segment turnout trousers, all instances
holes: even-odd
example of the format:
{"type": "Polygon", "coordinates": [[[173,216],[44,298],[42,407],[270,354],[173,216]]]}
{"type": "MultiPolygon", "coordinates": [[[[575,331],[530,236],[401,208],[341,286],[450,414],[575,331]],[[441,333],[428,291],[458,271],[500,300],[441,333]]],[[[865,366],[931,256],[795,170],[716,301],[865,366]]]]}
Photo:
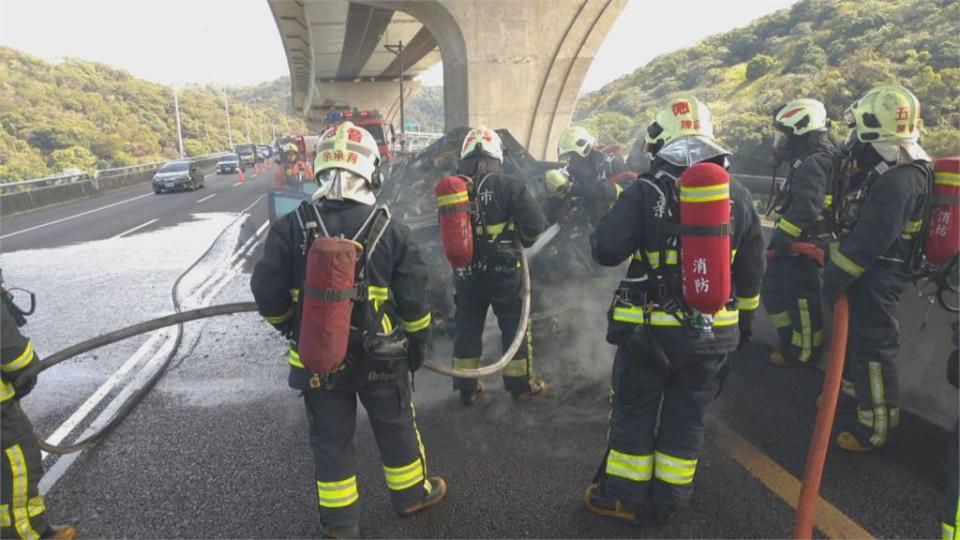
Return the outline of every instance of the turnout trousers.
{"type": "Polygon", "coordinates": [[[3,539],[19,538],[26,539],[40,538],[49,528],[44,502],[38,491],[38,483],[43,473],[40,447],[28,417],[23,413],[18,400],[12,399],[3,403],[0,415],[0,441],[3,449],[2,464],[2,483],[0,487],[0,521],[3,539]]]}
{"type": "MultiPolygon", "coordinates": [[[[453,367],[461,369],[474,369],[479,367],[483,352],[482,339],[488,309],[492,307],[501,331],[502,350],[506,352],[516,335],[521,318],[522,300],[520,293],[506,297],[486,294],[483,288],[475,286],[458,286],[456,290],[455,333],[453,367]]],[[[529,324],[524,330],[526,337],[512,359],[502,371],[505,389],[515,395],[528,391],[535,377],[532,358],[532,336],[529,324]]],[[[471,393],[477,388],[478,379],[454,379],[454,387],[464,393],[471,393]]]]}
{"type": "Polygon", "coordinates": [[[956,531],[960,517],[960,489],[958,489],[960,470],[958,462],[960,450],[958,442],[960,438],[960,419],[955,423],[950,444],[949,454],[946,461],[946,476],[948,484],[944,516],[942,524],[942,540],[957,540],[960,536],[956,531]]]}
{"type": "Polygon", "coordinates": [[[849,336],[846,354],[845,379],[850,382],[858,403],[857,418],[853,430],[860,440],[879,447],[885,444],[893,429],[898,426],[900,417],[899,400],[899,377],[896,360],[900,346],[900,331],[897,315],[897,305],[907,280],[907,273],[904,264],[880,260],[847,287],[846,292],[850,307],[849,336]]]}
{"type": "Polygon", "coordinates": [[[822,271],[815,261],[803,255],[793,255],[769,261],[761,288],[761,296],[765,309],[778,333],[778,348],[787,360],[800,363],[808,363],[818,358],[823,342],[823,319],[821,305],[822,271]]]}
{"type": "Polygon", "coordinates": [[[669,355],[672,366],[669,371],[664,371],[652,362],[619,346],[615,357],[612,375],[611,404],[612,408],[608,437],[608,449],[598,472],[597,482],[600,496],[619,500],[633,510],[647,503],[680,506],[688,504],[694,492],[693,481],[704,435],[704,413],[719,391],[721,384],[720,374],[727,361],[727,354],[669,355]]]}
{"type": "Polygon", "coordinates": [[[349,384],[345,375],[332,389],[310,389],[303,393],[309,425],[309,437],[314,460],[319,510],[322,522],[326,527],[347,528],[359,524],[357,477],[357,457],[354,442],[358,398],[366,409],[379,451],[392,504],[395,510],[399,512],[420,501],[431,489],[428,479],[425,453],[416,424],[408,375],[406,369],[396,381],[364,385],[349,384]]]}

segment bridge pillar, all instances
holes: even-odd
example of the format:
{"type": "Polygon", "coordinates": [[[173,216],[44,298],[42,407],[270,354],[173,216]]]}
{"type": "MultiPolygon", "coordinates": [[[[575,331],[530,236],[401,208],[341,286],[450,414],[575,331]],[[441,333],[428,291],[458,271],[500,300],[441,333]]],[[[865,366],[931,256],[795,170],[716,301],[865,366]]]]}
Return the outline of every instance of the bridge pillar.
{"type": "Polygon", "coordinates": [[[405,12],[419,19],[435,38],[440,50],[444,71],[445,129],[483,124],[496,128],[505,127],[538,159],[555,159],[559,134],[569,123],[579,91],[587,71],[606,34],[624,7],[626,0],[418,0],[352,0],[405,12]]]}

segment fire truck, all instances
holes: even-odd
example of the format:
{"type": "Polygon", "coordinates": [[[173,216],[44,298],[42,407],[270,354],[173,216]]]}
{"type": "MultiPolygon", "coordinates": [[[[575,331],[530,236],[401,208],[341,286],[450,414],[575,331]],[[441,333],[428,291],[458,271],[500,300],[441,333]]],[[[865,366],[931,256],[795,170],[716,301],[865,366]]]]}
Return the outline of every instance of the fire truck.
{"type": "Polygon", "coordinates": [[[381,157],[381,162],[385,164],[390,162],[393,156],[391,145],[394,138],[393,126],[385,121],[378,110],[363,110],[353,109],[352,111],[334,112],[327,112],[325,119],[328,129],[346,121],[350,121],[356,125],[364,128],[372,135],[377,142],[381,157]]]}

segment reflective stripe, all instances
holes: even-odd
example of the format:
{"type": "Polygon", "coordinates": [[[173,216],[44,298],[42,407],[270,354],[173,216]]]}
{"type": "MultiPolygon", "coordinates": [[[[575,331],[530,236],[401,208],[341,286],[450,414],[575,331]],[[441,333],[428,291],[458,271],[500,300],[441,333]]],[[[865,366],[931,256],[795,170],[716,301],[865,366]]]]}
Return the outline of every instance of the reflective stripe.
{"type": "Polygon", "coordinates": [[[652,454],[640,455],[633,455],[620,452],[612,448],[610,448],[607,458],[605,471],[607,475],[615,476],[629,480],[640,482],[651,480],[653,473],[653,464],[654,458],[652,454]]]}
{"type": "Polygon", "coordinates": [[[790,327],[792,324],[791,315],[786,311],[777,313],[771,314],[769,316],[774,327],[777,328],[781,328],[790,327]]]}
{"type": "Polygon", "coordinates": [[[871,397],[873,408],[873,434],[870,438],[870,442],[875,446],[881,446],[886,442],[888,427],[888,411],[885,400],[885,392],[883,380],[882,365],[878,362],[868,362],[869,368],[869,373],[871,397]]]}
{"type": "MultiPolygon", "coordinates": [[[[857,411],[857,418],[859,423],[868,427],[873,427],[874,417],[873,411],[869,410],[862,410],[858,408],[857,411]]],[[[889,411],[890,427],[895,428],[899,426],[900,414],[900,408],[890,408],[889,411]]]]}
{"type": "Polygon", "coordinates": [[[300,291],[301,293],[300,289],[291,289],[290,291],[291,297],[293,302],[296,303],[299,301],[300,291]]]}
{"type": "Polygon", "coordinates": [[[811,319],[808,300],[805,297],[798,299],[798,308],[800,317],[802,345],[799,361],[804,363],[809,361],[812,355],[813,349],[813,341],[811,319]]]}
{"type": "Polygon", "coordinates": [[[842,392],[852,397],[856,397],[855,385],[851,382],[845,379],[842,379],[841,384],[841,388],[842,392]]]}
{"type": "Polygon", "coordinates": [[[732,249],[731,252],[731,257],[730,261],[732,265],[733,264],[736,258],[736,257],[738,250],[736,249],[732,249]]]}
{"type": "Polygon", "coordinates": [[[45,503],[43,498],[39,496],[31,498],[28,502],[27,509],[29,517],[35,517],[40,515],[45,512],[45,503]]]}
{"type": "Polygon", "coordinates": [[[419,457],[414,461],[406,466],[398,467],[383,467],[388,488],[393,491],[399,491],[404,490],[424,481],[424,469],[419,457]]]}
{"type": "MultiPolygon", "coordinates": [[[[613,311],[613,321],[637,324],[645,324],[646,320],[644,308],[636,306],[616,306],[613,311]]],[[[649,322],[651,326],[661,326],[678,327],[682,326],[683,314],[679,312],[675,314],[664,311],[654,310],[649,315],[649,322]]],[[[739,311],[724,308],[713,315],[713,326],[728,326],[738,324],[739,320],[739,311]]]]}
{"type": "Polygon", "coordinates": [[[347,506],[359,500],[356,479],[355,475],[345,480],[332,482],[325,482],[317,481],[318,497],[319,506],[329,508],[339,508],[347,506]]]}
{"type": "Polygon", "coordinates": [[[502,372],[504,377],[514,377],[512,378],[526,377],[528,374],[527,358],[514,358],[503,368],[502,372]]]}
{"type": "Polygon", "coordinates": [[[429,327],[431,322],[431,313],[428,313],[419,319],[409,322],[401,319],[405,332],[412,333],[421,331],[429,327]]]}
{"type": "Polygon", "coordinates": [[[692,483],[693,478],[696,470],[697,463],[697,459],[685,459],[662,453],[658,451],[655,454],[655,474],[656,478],[665,482],[676,485],[686,485],[692,483]]]}
{"type": "Polygon", "coordinates": [[[934,181],[935,185],[939,185],[956,186],[960,187],[960,174],[956,173],[946,172],[941,172],[937,171],[939,172],[935,172],[935,179],[934,181]]]}
{"type": "MultiPolygon", "coordinates": [[[[652,268],[658,268],[660,265],[660,252],[656,251],[646,251],[644,255],[652,268]]],[[[668,249],[666,252],[666,265],[673,265],[677,264],[679,256],[678,254],[678,250],[674,249],[668,249]]]]}
{"type": "Polygon", "coordinates": [[[284,322],[288,320],[293,317],[293,308],[292,307],[283,314],[275,316],[262,316],[268,323],[275,324],[279,324],[284,322]]]}
{"type": "Polygon", "coordinates": [[[452,364],[455,369],[474,369],[479,368],[480,358],[462,358],[454,357],[452,360],[452,364]]]}
{"type": "Polygon", "coordinates": [[[13,526],[13,524],[9,512],[9,504],[2,504],[0,507],[0,527],[8,528],[13,526]]]}
{"type": "Polygon", "coordinates": [[[946,523],[942,523],[942,540],[956,540],[954,527],[946,523]]]}
{"type": "Polygon", "coordinates": [[[11,508],[14,525],[21,539],[28,540],[38,539],[40,535],[32,528],[28,507],[28,498],[29,482],[26,461],[20,443],[4,450],[10,464],[12,477],[12,495],[11,508]]]}
{"type": "Polygon", "coordinates": [[[495,238],[504,232],[504,230],[514,230],[514,225],[510,222],[503,222],[499,223],[489,224],[484,227],[482,226],[477,228],[480,234],[485,234],[493,238],[495,238]]]}
{"type": "Polygon", "coordinates": [[[7,372],[12,372],[17,371],[27,366],[35,358],[32,341],[28,340],[24,350],[14,359],[0,366],[0,371],[7,372]]]}
{"type": "Polygon", "coordinates": [[[300,355],[294,350],[291,347],[288,351],[288,363],[292,366],[299,368],[305,368],[303,364],[300,360],[300,355]]]}
{"type": "Polygon", "coordinates": [[[465,203],[469,202],[469,194],[465,191],[463,192],[457,192],[450,194],[439,196],[436,198],[438,207],[448,206],[452,205],[465,203]]]}
{"type": "Polygon", "coordinates": [[[831,208],[833,204],[833,195],[827,195],[824,197],[823,206],[826,210],[827,209],[831,208]]]}
{"type": "Polygon", "coordinates": [[[793,224],[785,218],[780,218],[777,223],[777,228],[783,231],[792,237],[797,238],[801,235],[802,231],[800,228],[793,224]]]}
{"type": "Polygon", "coordinates": [[[382,287],[372,285],[368,287],[368,300],[381,300],[386,301],[389,297],[389,289],[386,287],[382,287]]]}
{"type": "Polygon", "coordinates": [[[642,324],[645,322],[643,309],[639,307],[618,307],[614,307],[613,316],[614,321],[631,323],[636,324],[642,324]]]}
{"type": "Polygon", "coordinates": [[[847,257],[839,250],[839,246],[837,242],[830,243],[829,251],[830,255],[829,261],[849,275],[856,278],[863,274],[865,269],[847,257]]]}
{"type": "Polygon", "coordinates": [[[903,230],[904,233],[917,233],[922,230],[923,220],[912,220],[908,221],[903,230]]]}
{"type": "Polygon", "coordinates": [[[14,397],[15,395],[15,389],[12,383],[6,382],[4,381],[0,387],[0,402],[4,402],[14,397]]]}
{"type": "Polygon", "coordinates": [[[751,311],[757,309],[760,305],[760,295],[758,294],[751,297],[737,297],[737,305],[738,309],[743,310],[751,311]]]}
{"type": "Polygon", "coordinates": [[[681,186],[680,197],[680,202],[691,202],[695,203],[715,201],[729,199],[729,184],[718,184],[706,186],[690,187],[681,186]]]}

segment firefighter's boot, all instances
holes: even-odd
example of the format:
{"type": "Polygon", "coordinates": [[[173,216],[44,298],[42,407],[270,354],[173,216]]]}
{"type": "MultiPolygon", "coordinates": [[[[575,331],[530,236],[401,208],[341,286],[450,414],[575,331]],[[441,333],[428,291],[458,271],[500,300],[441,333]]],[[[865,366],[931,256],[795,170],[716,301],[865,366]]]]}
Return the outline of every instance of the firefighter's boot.
{"type": "Polygon", "coordinates": [[[541,379],[536,379],[529,384],[529,389],[512,395],[519,401],[529,401],[539,399],[546,397],[548,388],[548,383],[541,379]]]}
{"type": "Polygon", "coordinates": [[[673,505],[658,504],[653,507],[652,516],[655,523],[659,526],[663,527],[670,523],[676,514],[677,512],[677,507],[673,505]]]}
{"type": "Polygon", "coordinates": [[[409,516],[438,504],[445,498],[447,491],[447,485],[444,479],[438,476],[431,476],[428,481],[430,487],[429,492],[425,492],[424,497],[416,503],[404,509],[400,514],[404,516],[409,516]]]}
{"type": "Polygon", "coordinates": [[[484,393],[485,389],[484,385],[478,381],[474,389],[470,390],[461,390],[460,395],[462,404],[467,407],[474,407],[481,396],[484,393]]]}
{"type": "Polygon", "coordinates": [[[612,499],[602,496],[597,492],[599,488],[597,484],[589,484],[583,493],[582,499],[586,507],[592,512],[598,515],[619,519],[633,524],[637,524],[637,516],[635,512],[629,509],[619,499],[612,499]]]}
{"type": "Polygon", "coordinates": [[[848,431],[844,431],[839,433],[836,439],[837,446],[847,451],[857,453],[868,453],[877,449],[877,447],[870,443],[861,441],[853,432],[848,431]]]}
{"type": "Polygon", "coordinates": [[[776,349],[769,355],[769,361],[770,363],[779,367],[807,367],[810,363],[803,363],[790,360],[784,355],[780,349],[776,349]]]}
{"type": "Polygon", "coordinates": [[[59,526],[50,526],[41,536],[40,538],[58,540],[71,540],[77,538],[78,534],[76,528],[72,525],[63,525],[59,526]]]}
{"type": "Polygon", "coordinates": [[[329,527],[321,524],[319,529],[322,537],[328,539],[340,540],[360,538],[360,534],[359,525],[355,525],[347,527],[339,528],[329,527]]]}

